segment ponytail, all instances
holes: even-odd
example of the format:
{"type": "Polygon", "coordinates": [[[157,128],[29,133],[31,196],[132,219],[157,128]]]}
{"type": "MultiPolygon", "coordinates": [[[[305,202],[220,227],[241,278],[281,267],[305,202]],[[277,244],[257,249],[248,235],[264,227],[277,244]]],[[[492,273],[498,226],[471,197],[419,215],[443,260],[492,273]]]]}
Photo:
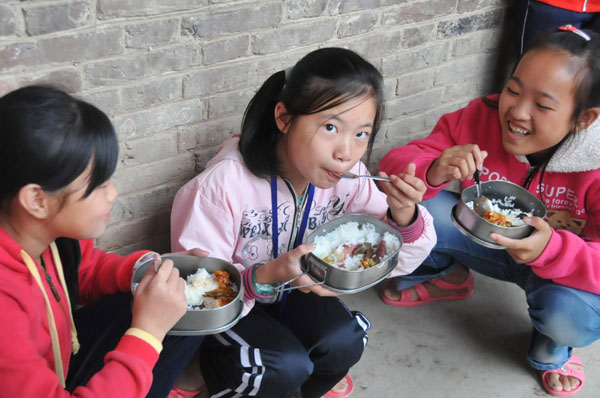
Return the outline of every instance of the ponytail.
{"type": "Polygon", "coordinates": [[[241,135],[239,143],[239,149],[249,170],[257,176],[266,176],[279,169],[275,150],[279,131],[274,116],[274,111],[285,83],[285,71],[279,71],[268,78],[251,100],[243,116],[241,135]]]}

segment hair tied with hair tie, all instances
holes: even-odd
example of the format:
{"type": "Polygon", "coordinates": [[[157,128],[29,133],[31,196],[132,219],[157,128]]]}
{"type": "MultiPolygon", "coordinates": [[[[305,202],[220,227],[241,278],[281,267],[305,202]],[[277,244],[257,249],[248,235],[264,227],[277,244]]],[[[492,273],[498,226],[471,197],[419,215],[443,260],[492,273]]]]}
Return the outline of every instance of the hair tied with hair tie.
{"type": "Polygon", "coordinates": [[[574,33],[578,35],[584,39],[585,40],[590,42],[591,38],[588,34],[574,26],[570,24],[566,25],[560,26],[558,29],[562,31],[566,31],[574,33]]]}

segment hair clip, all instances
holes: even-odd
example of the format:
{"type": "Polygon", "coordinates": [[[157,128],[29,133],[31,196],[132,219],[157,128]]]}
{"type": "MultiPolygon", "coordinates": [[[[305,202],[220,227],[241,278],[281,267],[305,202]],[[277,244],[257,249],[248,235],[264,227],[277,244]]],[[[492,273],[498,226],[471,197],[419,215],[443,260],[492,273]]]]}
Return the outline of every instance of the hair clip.
{"type": "Polygon", "coordinates": [[[560,26],[558,29],[562,31],[566,31],[574,33],[578,35],[584,39],[585,40],[590,42],[591,38],[588,34],[574,26],[570,24],[566,25],[560,26]]]}

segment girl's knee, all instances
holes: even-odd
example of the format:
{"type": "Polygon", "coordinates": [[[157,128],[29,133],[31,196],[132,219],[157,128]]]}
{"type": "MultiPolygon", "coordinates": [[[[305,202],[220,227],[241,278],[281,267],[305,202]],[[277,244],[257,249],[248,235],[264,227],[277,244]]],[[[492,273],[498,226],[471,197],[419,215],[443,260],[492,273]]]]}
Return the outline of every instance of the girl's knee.
{"type": "Polygon", "coordinates": [[[340,368],[348,368],[355,364],[361,357],[367,342],[367,335],[364,330],[356,326],[356,322],[353,321],[331,332],[324,341],[324,344],[327,348],[325,356],[327,356],[330,362],[338,364],[340,368]]]}
{"type": "Polygon", "coordinates": [[[265,364],[266,368],[264,373],[261,387],[258,395],[262,397],[282,397],[287,391],[290,395],[299,390],[301,386],[309,377],[313,372],[313,364],[306,352],[304,354],[297,352],[282,352],[277,357],[277,361],[271,364],[265,364]]]}
{"type": "Polygon", "coordinates": [[[548,284],[529,297],[530,306],[529,311],[533,325],[539,332],[560,344],[575,347],[587,346],[600,337],[600,333],[594,332],[596,326],[590,324],[594,316],[590,317],[592,309],[582,299],[578,291],[564,286],[553,284],[548,284]]]}

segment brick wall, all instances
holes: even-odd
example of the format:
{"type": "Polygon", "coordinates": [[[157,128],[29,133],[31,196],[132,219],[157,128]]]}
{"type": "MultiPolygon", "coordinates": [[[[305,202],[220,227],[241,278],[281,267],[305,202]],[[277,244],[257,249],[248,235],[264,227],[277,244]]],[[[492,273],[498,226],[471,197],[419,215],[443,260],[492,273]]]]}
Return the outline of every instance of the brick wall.
{"type": "Polygon", "coordinates": [[[270,74],[292,65],[307,52],[323,46],[340,46],[353,49],[368,59],[382,71],[385,79],[386,116],[375,146],[370,166],[375,169],[378,161],[389,148],[427,134],[442,114],[457,109],[473,98],[492,90],[505,6],[501,0],[189,0],[41,0],[31,1],[3,0],[0,6],[0,95],[20,86],[35,83],[54,83],[101,108],[112,118],[117,130],[121,146],[120,159],[114,181],[120,193],[107,231],[97,242],[101,248],[124,253],[139,248],[150,248],[163,252],[169,251],[169,217],[171,201],[177,189],[202,169],[224,139],[238,132],[243,111],[252,94],[270,74]]]}

